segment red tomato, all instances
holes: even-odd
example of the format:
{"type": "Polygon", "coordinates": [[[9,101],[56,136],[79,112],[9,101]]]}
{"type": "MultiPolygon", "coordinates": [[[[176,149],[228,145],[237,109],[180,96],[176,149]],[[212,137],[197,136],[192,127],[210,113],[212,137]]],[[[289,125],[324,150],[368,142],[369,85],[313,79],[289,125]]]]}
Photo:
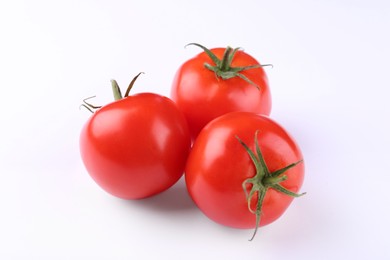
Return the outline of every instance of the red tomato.
{"type": "Polygon", "coordinates": [[[150,93],[143,93],[126,97],[106,105],[97,110],[87,122],[81,132],[80,143],[81,156],[87,170],[92,178],[106,191],[115,196],[126,199],[139,199],[154,195],[165,190],[174,184],[183,174],[186,160],[189,152],[191,141],[187,124],[183,115],[178,109],[175,103],[166,97],[150,93]]]}
{"type": "Polygon", "coordinates": [[[304,166],[300,149],[290,135],[279,125],[268,117],[246,112],[233,112],[222,116],[212,121],[201,131],[194,144],[186,164],[185,178],[188,190],[191,197],[204,214],[217,223],[236,228],[255,228],[266,225],[274,221],[282,215],[295,197],[299,196],[298,192],[303,182],[304,176],[304,166]]]}
{"type": "Polygon", "coordinates": [[[215,48],[210,50],[198,44],[192,44],[200,47],[205,51],[182,64],[178,70],[173,81],[171,92],[171,97],[177,104],[187,119],[193,140],[205,125],[213,119],[226,113],[236,111],[244,111],[267,115],[269,115],[271,110],[271,97],[266,74],[259,62],[251,56],[238,48],[234,49],[230,48],[215,48]]]}

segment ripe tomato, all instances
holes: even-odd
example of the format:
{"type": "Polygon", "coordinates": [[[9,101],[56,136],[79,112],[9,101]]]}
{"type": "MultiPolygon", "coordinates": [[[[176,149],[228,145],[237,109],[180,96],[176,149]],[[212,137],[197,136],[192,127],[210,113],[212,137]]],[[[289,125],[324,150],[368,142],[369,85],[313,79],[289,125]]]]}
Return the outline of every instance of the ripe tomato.
{"type": "Polygon", "coordinates": [[[202,48],[205,51],[185,62],[178,70],[173,81],[171,91],[171,97],[177,104],[187,119],[193,140],[205,125],[213,119],[226,113],[236,111],[244,111],[267,115],[269,115],[271,110],[271,97],[266,74],[262,67],[256,59],[238,48],[234,49],[229,47],[225,48],[215,48],[210,50],[198,44],[191,44],[202,48]]]}
{"type": "Polygon", "coordinates": [[[178,109],[175,103],[166,97],[151,93],[141,93],[121,99],[121,93],[119,99],[98,109],[86,123],[81,133],[80,140],[81,157],[90,176],[106,191],[115,196],[126,199],[139,199],[154,195],[165,190],[174,184],[183,174],[186,160],[190,149],[191,141],[187,124],[183,115],[178,109]]]}
{"type": "Polygon", "coordinates": [[[258,226],[264,226],[274,221],[282,215],[295,197],[299,196],[298,192],[303,182],[304,174],[304,166],[300,149],[291,136],[279,125],[268,117],[246,112],[233,112],[222,116],[209,123],[200,133],[195,141],[191,152],[187,161],[185,175],[186,184],[191,197],[204,214],[217,223],[236,228],[255,228],[255,234],[258,226]]]}

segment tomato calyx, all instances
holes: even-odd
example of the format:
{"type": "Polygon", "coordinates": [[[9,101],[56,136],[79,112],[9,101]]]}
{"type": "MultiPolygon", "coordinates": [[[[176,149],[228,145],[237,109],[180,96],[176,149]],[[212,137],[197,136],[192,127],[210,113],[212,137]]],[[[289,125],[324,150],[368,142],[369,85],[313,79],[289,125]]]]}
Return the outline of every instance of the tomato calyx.
{"type": "Polygon", "coordinates": [[[116,80],[112,79],[111,82],[112,89],[114,97],[115,100],[119,100],[128,97],[129,94],[134,84],[138,77],[142,74],[144,74],[144,72],[140,72],[132,79],[127,89],[126,90],[124,97],[123,97],[120,89],[118,84],[117,84],[116,80]]]}
{"type": "Polygon", "coordinates": [[[96,106],[86,101],[89,99],[91,99],[97,96],[90,96],[92,97],[88,97],[84,99],[83,98],[83,103],[81,104],[79,108],[83,107],[87,109],[89,112],[94,113],[94,111],[102,107],[103,106],[96,106]]]}
{"type": "Polygon", "coordinates": [[[247,179],[242,183],[242,187],[245,193],[246,198],[248,206],[248,210],[252,213],[256,215],[256,226],[253,235],[249,241],[253,240],[256,234],[259,227],[262,211],[262,206],[266,193],[269,189],[273,189],[288,196],[295,197],[293,198],[299,197],[305,194],[305,193],[298,194],[287,189],[283,187],[280,183],[286,180],[287,176],[283,174],[291,168],[302,162],[302,160],[292,163],[285,167],[280,169],[273,172],[270,172],[265,162],[259,146],[258,140],[257,136],[259,131],[258,129],[255,134],[255,145],[256,155],[237,135],[236,137],[239,142],[243,146],[250,157],[256,169],[256,173],[255,176],[247,179]],[[253,209],[251,203],[254,196],[257,196],[257,203],[255,209],[253,209]],[[248,186],[251,186],[249,193],[248,192],[248,186]]]}
{"type": "Polygon", "coordinates": [[[221,60],[212,52],[207,48],[199,44],[195,43],[190,43],[185,46],[194,45],[201,48],[209,57],[213,61],[215,65],[212,65],[208,63],[204,63],[204,66],[208,69],[214,72],[217,77],[226,80],[231,78],[238,77],[244,80],[250,84],[255,86],[259,90],[260,90],[259,86],[243,74],[241,72],[246,70],[258,68],[266,66],[272,66],[271,64],[259,65],[261,64],[256,64],[245,66],[232,67],[231,64],[236,53],[240,48],[240,47],[232,49],[229,45],[226,49],[221,60]]]}
{"type": "MultiPolygon", "coordinates": [[[[119,86],[116,80],[112,79],[111,81],[111,85],[114,98],[115,101],[121,100],[122,99],[128,97],[129,94],[135,82],[140,75],[144,73],[145,72],[140,72],[132,79],[126,91],[124,97],[122,94],[119,86]]],[[[96,96],[93,96],[83,99],[83,103],[79,106],[82,107],[83,107],[90,111],[92,113],[96,112],[94,111],[96,110],[102,107],[103,106],[96,106],[88,102],[87,101],[87,100],[95,97],[96,96]]]]}

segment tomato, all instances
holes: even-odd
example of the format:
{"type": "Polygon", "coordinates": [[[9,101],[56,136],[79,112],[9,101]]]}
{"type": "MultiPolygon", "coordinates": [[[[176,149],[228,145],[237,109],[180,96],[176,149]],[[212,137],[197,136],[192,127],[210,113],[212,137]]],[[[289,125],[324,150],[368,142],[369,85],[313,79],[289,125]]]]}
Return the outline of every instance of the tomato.
{"type": "Polygon", "coordinates": [[[267,77],[265,71],[256,59],[238,48],[234,49],[229,47],[225,48],[215,48],[210,50],[198,44],[191,44],[202,48],[204,51],[181,65],[174,78],[171,89],[171,97],[177,104],[187,119],[193,140],[203,127],[213,119],[226,113],[237,111],[244,111],[267,115],[269,115],[271,110],[271,96],[267,77]]]}
{"type": "Polygon", "coordinates": [[[194,143],[186,165],[185,176],[186,184],[190,195],[196,204],[207,217],[220,224],[236,228],[255,228],[255,234],[258,227],[269,224],[277,219],[283,214],[294,198],[302,194],[297,194],[303,182],[304,176],[304,166],[302,154],[297,144],[289,134],[278,124],[269,117],[246,112],[233,112],[222,116],[210,122],[200,133],[194,143]]]}
{"type": "Polygon", "coordinates": [[[86,123],[81,132],[80,141],[81,157],[88,172],[98,185],[112,195],[125,199],[138,199],[148,197],[164,191],[174,184],[183,174],[186,160],[190,149],[191,141],[187,124],[185,118],[174,102],[166,97],[151,93],[142,93],[122,98],[119,90],[119,99],[98,109],[86,123]]]}

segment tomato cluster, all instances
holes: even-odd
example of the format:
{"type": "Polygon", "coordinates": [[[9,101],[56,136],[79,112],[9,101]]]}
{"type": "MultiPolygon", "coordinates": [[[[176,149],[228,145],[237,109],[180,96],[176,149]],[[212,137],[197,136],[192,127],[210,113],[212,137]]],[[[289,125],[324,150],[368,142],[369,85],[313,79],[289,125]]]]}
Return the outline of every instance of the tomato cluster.
{"type": "Polygon", "coordinates": [[[201,53],[181,65],[174,78],[171,90],[171,99],[154,93],[142,93],[135,95],[128,94],[139,74],[131,81],[124,98],[115,80],[112,83],[115,101],[102,107],[96,107],[84,100],[83,106],[94,112],[81,131],[80,142],[81,157],[88,172],[98,185],[112,195],[126,199],[140,199],[155,195],[174,185],[184,173],[187,189],[192,199],[202,212],[211,219],[220,224],[237,228],[255,228],[252,240],[259,227],[273,222],[282,215],[294,198],[303,195],[298,193],[303,183],[304,173],[303,156],[297,144],[284,128],[269,117],[271,109],[271,96],[267,77],[262,64],[239,48],[218,48],[210,49],[195,43],[190,43],[202,49],[201,53]]]}

